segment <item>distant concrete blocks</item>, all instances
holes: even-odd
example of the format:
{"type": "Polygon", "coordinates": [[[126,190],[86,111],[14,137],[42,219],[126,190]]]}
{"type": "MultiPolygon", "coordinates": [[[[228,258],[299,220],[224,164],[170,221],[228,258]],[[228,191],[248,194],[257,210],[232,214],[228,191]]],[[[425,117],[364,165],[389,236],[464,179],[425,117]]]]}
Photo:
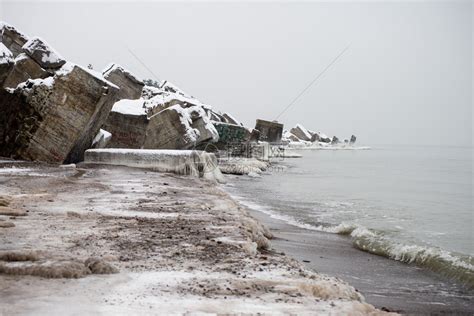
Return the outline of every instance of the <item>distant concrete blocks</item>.
{"type": "Polygon", "coordinates": [[[283,131],[283,124],[276,122],[267,121],[259,119],[257,119],[255,129],[259,131],[260,133],[260,139],[261,141],[272,142],[280,142],[282,137],[283,131]]]}

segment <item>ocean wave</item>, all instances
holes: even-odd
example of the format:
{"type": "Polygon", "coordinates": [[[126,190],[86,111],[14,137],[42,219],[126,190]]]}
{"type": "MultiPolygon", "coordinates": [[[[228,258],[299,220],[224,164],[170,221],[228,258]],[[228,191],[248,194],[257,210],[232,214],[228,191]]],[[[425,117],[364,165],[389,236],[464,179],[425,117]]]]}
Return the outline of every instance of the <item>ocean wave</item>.
{"type": "Polygon", "coordinates": [[[428,246],[399,242],[383,235],[382,233],[371,230],[364,227],[357,227],[350,234],[354,247],[367,252],[385,257],[394,260],[410,264],[415,264],[450,278],[457,280],[471,288],[474,288],[474,258],[463,254],[453,253],[437,247],[428,246]]]}
{"type": "Polygon", "coordinates": [[[455,253],[444,250],[440,248],[400,242],[394,239],[380,231],[373,230],[357,224],[343,222],[337,225],[324,223],[318,224],[309,224],[299,220],[291,216],[278,213],[268,208],[249,201],[241,197],[234,196],[240,203],[250,208],[266,214],[272,218],[283,221],[291,225],[305,229],[310,230],[349,236],[352,242],[353,246],[360,250],[388,258],[394,260],[409,264],[415,264],[440,274],[446,277],[457,280],[472,289],[474,288],[474,257],[455,253]]]}

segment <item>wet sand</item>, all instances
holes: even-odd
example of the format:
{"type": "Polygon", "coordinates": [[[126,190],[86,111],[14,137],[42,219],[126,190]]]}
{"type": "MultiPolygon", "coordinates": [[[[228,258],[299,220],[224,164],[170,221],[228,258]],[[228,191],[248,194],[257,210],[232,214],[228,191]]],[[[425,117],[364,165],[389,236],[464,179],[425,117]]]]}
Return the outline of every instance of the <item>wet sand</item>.
{"type": "Polygon", "coordinates": [[[461,285],[445,279],[431,272],[413,265],[409,265],[357,250],[351,244],[347,236],[307,230],[290,225],[280,220],[274,219],[263,213],[255,210],[250,213],[270,229],[276,237],[272,241],[272,246],[278,251],[282,251],[303,263],[309,268],[318,272],[339,277],[357,288],[365,297],[367,301],[377,307],[408,314],[463,315],[474,315],[474,291],[467,289],[461,285]]]}
{"type": "Polygon", "coordinates": [[[2,207],[0,221],[11,224],[0,227],[0,315],[76,314],[162,314],[209,313],[334,314],[378,315],[382,313],[364,302],[363,298],[353,287],[338,279],[314,273],[296,260],[268,248],[270,233],[249,215],[248,210],[238,204],[216,184],[197,179],[153,172],[149,170],[108,166],[53,166],[42,164],[0,160],[0,192],[2,207]]]}

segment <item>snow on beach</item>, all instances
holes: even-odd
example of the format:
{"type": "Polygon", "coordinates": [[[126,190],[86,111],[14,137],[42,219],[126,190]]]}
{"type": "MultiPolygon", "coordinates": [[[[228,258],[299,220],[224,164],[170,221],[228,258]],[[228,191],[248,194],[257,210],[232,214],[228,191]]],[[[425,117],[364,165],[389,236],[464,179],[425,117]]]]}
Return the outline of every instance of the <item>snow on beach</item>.
{"type": "Polygon", "coordinates": [[[187,312],[202,313],[246,313],[297,314],[332,313],[377,314],[382,312],[365,303],[361,295],[350,286],[336,278],[324,276],[307,270],[295,260],[269,250],[271,234],[248,214],[246,208],[238,204],[217,186],[198,179],[179,177],[126,167],[88,168],[46,168],[41,165],[28,165],[34,172],[61,174],[56,178],[31,176],[19,177],[7,172],[0,174],[2,199],[9,209],[30,210],[20,219],[9,219],[15,226],[8,228],[8,234],[0,234],[0,244],[5,245],[0,253],[0,288],[8,288],[8,295],[0,297],[0,312],[8,314],[13,312],[24,314],[51,312],[56,313],[161,313],[182,314],[187,312]],[[119,272],[101,275],[92,270],[78,279],[53,279],[14,275],[21,274],[49,272],[63,262],[82,267],[87,258],[97,258],[101,264],[111,266],[119,272]],[[30,270],[46,262],[57,263],[41,270],[30,270]],[[20,255],[32,261],[23,262],[9,262],[20,255]]]}

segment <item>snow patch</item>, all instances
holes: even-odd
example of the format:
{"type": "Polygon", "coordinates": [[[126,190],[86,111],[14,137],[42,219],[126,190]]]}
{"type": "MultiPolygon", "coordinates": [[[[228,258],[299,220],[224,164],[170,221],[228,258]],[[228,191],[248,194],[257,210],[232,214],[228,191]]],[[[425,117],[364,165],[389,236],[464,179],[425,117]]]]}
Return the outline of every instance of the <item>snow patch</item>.
{"type": "Polygon", "coordinates": [[[112,110],[110,111],[128,115],[133,115],[138,116],[143,115],[147,115],[146,110],[144,106],[145,100],[141,99],[133,100],[126,99],[122,99],[114,104],[112,110]]]}

